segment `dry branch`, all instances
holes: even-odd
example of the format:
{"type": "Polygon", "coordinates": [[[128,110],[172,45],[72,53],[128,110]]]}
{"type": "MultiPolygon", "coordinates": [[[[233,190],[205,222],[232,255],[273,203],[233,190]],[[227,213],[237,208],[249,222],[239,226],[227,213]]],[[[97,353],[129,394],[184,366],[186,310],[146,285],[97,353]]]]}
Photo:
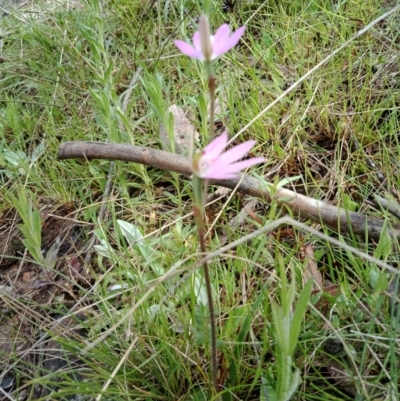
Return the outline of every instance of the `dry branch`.
{"type": "MultiPolygon", "coordinates": [[[[76,158],[118,160],[138,163],[186,175],[191,175],[191,168],[189,160],[183,156],[155,149],[130,145],[109,143],[77,141],[62,143],[59,149],[59,159],[72,159],[76,158]]],[[[368,234],[369,238],[379,239],[384,224],[384,220],[369,217],[359,213],[348,211],[318,200],[313,199],[280,187],[276,192],[273,197],[280,205],[289,207],[297,215],[328,226],[336,230],[346,233],[352,233],[364,236],[368,234]]],[[[262,188],[260,182],[247,175],[240,183],[240,178],[229,180],[212,180],[210,184],[226,187],[232,189],[236,188],[240,192],[268,201],[273,199],[267,188],[262,188]]],[[[388,228],[388,234],[395,238],[400,238],[400,223],[388,228]]]]}

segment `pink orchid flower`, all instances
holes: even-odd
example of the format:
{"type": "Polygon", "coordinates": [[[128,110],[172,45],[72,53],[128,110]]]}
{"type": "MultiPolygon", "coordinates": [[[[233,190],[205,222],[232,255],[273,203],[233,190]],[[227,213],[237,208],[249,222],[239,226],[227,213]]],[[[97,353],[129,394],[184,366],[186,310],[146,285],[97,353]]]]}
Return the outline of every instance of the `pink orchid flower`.
{"type": "Polygon", "coordinates": [[[236,46],[245,30],[244,26],[238,29],[230,35],[230,28],[228,24],[224,24],[220,26],[214,35],[210,35],[208,27],[208,23],[205,16],[201,16],[206,20],[204,23],[200,23],[200,30],[195,33],[193,37],[193,46],[190,44],[180,40],[175,40],[174,43],[182,53],[192,58],[209,61],[214,60],[236,46]]]}
{"type": "Polygon", "coordinates": [[[252,158],[244,161],[237,161],[244,157],[256,143],[256,141],[252,140],[247,141],[230,149],[223,153],[223,151],[227,144],[228,136],[225,132],[223,134],[215,139],[205,147],[203,151],[196,156],[193,161],[193,166],[194,174],[201,178],[212,179],[228,179],[235,178],[238,174],[240,170],[264,161],[263,157],[252,158]]]}

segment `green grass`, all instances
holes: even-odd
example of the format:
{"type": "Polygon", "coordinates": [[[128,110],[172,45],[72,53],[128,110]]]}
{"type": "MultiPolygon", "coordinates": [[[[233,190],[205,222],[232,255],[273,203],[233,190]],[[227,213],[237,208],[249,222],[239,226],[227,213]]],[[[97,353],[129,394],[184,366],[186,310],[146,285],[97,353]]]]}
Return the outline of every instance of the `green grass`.
{"type": "MultiPolygon", "coordinates": [[[[11,318],[20,321],[19,334],[32,346],[26,353],[13,345],[8,353],[0,347],[0,366],[15,377],[10,399],[44,400],[47,396],[38,393],[38,384],[51,390],[57,381],[58,391],[51,394],[52,399],[67,400],[70,394],[83,394],[83,399],[124,400],[211,400],[209,371],[210,345],[207,308],[196,286],[202,279],[201,270],[193,270],[199,259],[195,223],[190,215],[192,190],[189,181],[169,172],[124,162],[57,160],[59,143],[76,140],[117,142],[159,148],[158,129],[160,122],[168,122],[167,108],[174,103],[193,113],[203,145],[207,142],[207,83],[201,64],[179,54],[172,42],[174,38],[189,39],[197,28],[196,18],[203,10],[209,11],[212,31],[226,20],[235,28],[246,23],[246,33],[240,45],[216,63],[218,94],[224,101],[224,121],[233,136],[285,90],[367,24],[390,8],[379,1],[283,1],[237,0],[232,13],[222,14],[219,1],[116,1],[101,5],[95,0],[80,3],[60,5],[40,3],[33,5],[34,12],[15,11],[0,21],[4,34],[0,68],[0,190],[1,236],[7,237],[23,223],[27,251],[14,255],[33,276],[52,270],[48,247],[41,256],[39,227],[55,214],[72,219],[79,225],[75,250],[59,257],[51,277],[63,289],[46,302],[31,298],[18,287],[8,294],[1,290],[3,325],[11,318]],[[73,361],[56,372],[46,371],[39,361],[46,344],[35,342],[46,333],[82,362],[73,361]],[[72,326],[54,324],[65,314],[81,316],[75,323],[83,329],[73,334],[72,326]],[[137,69],[142,68],[125,112],[121,104],[137,69]],[[93,232],[100,241],[87,264],[84,260],[93,232]],[[111,164],[114,170],[110,195],[103,199],[111,164]],[[131,224],[131,237],[120,227],[119,219],[131,224]],[[81,276],[71,273],[70,266],[75,266],[81,276]],[[105,206],[105,214],[99,219],[100,207],[105,206]],[[78,266],[70,260],[78,256],[78,266]],[[111,285],[121,286],[110,292],[111,285]]],[[[214,294],[223,400],[271,400],[282,375],[278,324],[273,319],[274,304],[284,308],[291,282],[296,286],[288,310],[297,310],[307,260],[303,254],[305,244],[310,244],[323,281],[324,292],[313,291],[301,328],[292,363],[300,370],[301,383],[291,399],[298,400],[399,399],[399,370],[398,321],[388,303],[388,282],[391,276],[377,264],[351,252],[351,247],[397,267],[398,243],[382,240],[379,244],[351,234],[342,235],[306,220],[307,224],[343,243],[342,247],[296,226],[285,225],[254,237],[210,261],[214,294]],[[339,369],[345,378],[334,378],[339,369]]],[[[396,219],[366,201],[372,193],[399,201],[400,161],[398,102],[399,97],[398,28],[399,17],[397,12],[354,41],[245,130],[238,140],[257,139],[256,153],[266,157],[266,165],[255,168],[259,175],[277,169],[270,180],[302,175],[287,187],[314,198],[392,222],[396,219]]],[[[230,201],[220,200],[208,209],[209,225],[223,210],[207,240],[210,252],[219,251],[222,229],[228,232],[229,244],[288,213],[283,206],[261,204],[255,211],[260,221],[250,217],[242,227],[232,230],[228,223],[245,205],[246,197],[234,195],[230,201]]],[[[1,286],[8,287],[18,275],[10,277],[0,270],[1,286]]]]}

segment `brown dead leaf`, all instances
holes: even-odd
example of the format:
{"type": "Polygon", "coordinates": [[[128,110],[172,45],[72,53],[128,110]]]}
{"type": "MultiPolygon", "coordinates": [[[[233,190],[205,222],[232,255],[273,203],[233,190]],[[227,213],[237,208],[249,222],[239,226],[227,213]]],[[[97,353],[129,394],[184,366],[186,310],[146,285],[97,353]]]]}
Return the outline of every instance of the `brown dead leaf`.
{"type": "Polygon", "coordinates": [[[219,389],[223,389],[227,379],[228,379],[229,373],[229,366],[224,355],[225,354],[222,350],[220,355],[219,362],[219,377],[218,379],[219,389]]]}
{"type": "Polygon", "coordinates": [[[31,271],[27,271],[25,272],[24,272],[22,276],[22,280],[24,283],[29,282],[32,278],[32,273],[31,271]]]}
{"type": "MultiPolygon", "coordinates": [[[[259,218],[253,211],[258,201],[254,199],[247,203],[237,215],[232,218],[229,222],[230,230],[233,231],[237,230],[246,220],[250,216],[255,220],[259,222],[259,218]]],[[[228,231],[224,229],[225,230],[221,230],[221,234],[220,241],[221,244],[226,244],[228,240],[228,235],[229,235],[228,231]]]]}
{"type": "Polygon", "coordinates": [[[215,195],[219,197],[220,196],[224,196],[228,195],[231,191],[231,189],[223,187],[219,186],[215,192],[215,195]]]}
{"type": "Polygon", "coordinates": [[[173,150],[178,154],[188,156],[191,142],[191,138],[194,137],[194,142],[197,142],[199,138],[199,135],[194,126],[185,113],[183,109],[174,104],[169,107],[168,112],[173,115],[174,125],[174,132],[173,143],[171,143],[172,138],[170,138],[166,129],[162,124],[160,127],[159,134],[163,149],[167,151],[171,151],[173,150]]]}
{"type": "Polygon", "coordinates": [[[325,366],[329,373],[332,380],[334,380],[337,387],[344,390],[349,393],[353,395],[357,395],[357,388],[351,376],[346,372],[341,364],[333,360],[329,360],[325,366]]]}
{"type": "MultiPolygon", "coordinates": [[[[214,122],[222,121],[221,120],[220,116],[223,114],[223,109],[221,105],[221,102],[219,98],[217,98],[215,99],[214,112],[214,122]]],[[[208,116],[208,123],[210,120],[210,113],[211,109],[211,105],[210,101],[207,108],[208,116]]]]}
{"type": "Polygon", "coordinates": [[[313,279],[314,284],[313,285],[313,289],[323,289],[323,283],[322,276],[315,261],[313,249],[310,244],[305,244],[301,249],[304,255],[304,259],[306,263],[305,269],[303,271],[303,282],[306,283],[309,279],[313,279]]]}

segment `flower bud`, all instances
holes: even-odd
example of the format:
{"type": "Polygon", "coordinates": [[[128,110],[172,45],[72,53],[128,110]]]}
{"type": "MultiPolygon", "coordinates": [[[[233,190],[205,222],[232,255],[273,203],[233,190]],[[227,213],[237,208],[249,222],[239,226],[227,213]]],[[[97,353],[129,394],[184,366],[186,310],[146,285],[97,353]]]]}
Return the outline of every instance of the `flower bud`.
{"type": "Polygon", "coordinates": [[[200,17],[199,26],[200,37],[201,49],[202,53],[206,61],[211,61],[212,59],[212,55],[213,51],[212,47],[210,30],[209,26],[208,17],[204,14],[200,17]]]}

